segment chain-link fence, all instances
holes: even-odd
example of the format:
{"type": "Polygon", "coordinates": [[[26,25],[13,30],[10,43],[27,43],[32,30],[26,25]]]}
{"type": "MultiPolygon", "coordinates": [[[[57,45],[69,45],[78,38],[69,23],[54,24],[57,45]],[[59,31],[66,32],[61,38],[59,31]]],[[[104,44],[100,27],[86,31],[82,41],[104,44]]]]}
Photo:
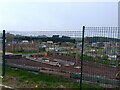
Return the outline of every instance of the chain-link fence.
{"type": "Polygon", "coordinates": [[[117,79],[120,79],[118,73],[120,72],[118,64],[119,63],[119,59],[118,57],[120,53],[119,51],[120,47],[120,39],[118,37],[118,28],[116,27],[85,27],[84,48],[84,56],[83,61],[84,59],[83,69],[83,73],[85,74],[83,78],[88,79],[90,81],[92,81],[102,85],[108,88],[113,86],[119,86],[119,80],[117,79]],[[90,78],[86,78],[87,75],[90,78]]]}

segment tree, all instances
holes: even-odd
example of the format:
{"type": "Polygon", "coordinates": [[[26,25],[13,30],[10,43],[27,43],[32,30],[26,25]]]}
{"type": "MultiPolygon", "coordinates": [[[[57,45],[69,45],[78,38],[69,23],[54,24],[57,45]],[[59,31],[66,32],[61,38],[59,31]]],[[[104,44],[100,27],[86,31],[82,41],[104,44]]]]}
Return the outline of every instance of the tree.
{"type": "Polygon", "coordinates": [[[13,34],[7,33],[6,34],[6,38],[7,42],[12,42],[13,41],[15,36],[13,34]]]}

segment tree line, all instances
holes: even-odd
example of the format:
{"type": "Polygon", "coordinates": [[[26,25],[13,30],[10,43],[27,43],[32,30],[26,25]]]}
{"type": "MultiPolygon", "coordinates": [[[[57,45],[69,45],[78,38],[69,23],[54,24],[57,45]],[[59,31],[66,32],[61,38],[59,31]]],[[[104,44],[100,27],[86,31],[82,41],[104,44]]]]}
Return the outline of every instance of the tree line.
{"type": "Polygon", "coordinates": [[[53,41],[54,43],[61,42],[70,42],[75,43],[75,39],[70,38],[72,37],[65,36],[59,37],[59,35],[54,35],[51,37],[43,36],[45,37],[37,36],[25,36],[19,35],[15,35],[8,33],[6,35],[7,42],[12,42],[13,40],[16,41],[28,40],[29,41],[40,41],[44,42],[49,41],[53,41]]]}

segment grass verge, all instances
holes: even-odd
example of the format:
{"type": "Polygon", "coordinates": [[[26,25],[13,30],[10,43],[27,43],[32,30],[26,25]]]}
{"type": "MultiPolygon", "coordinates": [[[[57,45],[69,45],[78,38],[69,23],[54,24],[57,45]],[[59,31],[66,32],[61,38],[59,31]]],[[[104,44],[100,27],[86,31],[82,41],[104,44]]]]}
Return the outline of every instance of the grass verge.
{"type": "MultiPolygon", "coordinates": [[[[14,88],[65,88],[76,89],[80,89],[80,84],[76,82],[74,82],[72,81],[59,76],[55,76],[42,73],[36,74],[38,73],[32,73],[24,70],[12,68],[8,67],[7,69],[6,67],[6,74],[3,79],[3,84],[14,88]]],[[[101,90],[102,88],[98,86],[94,85],[86,84],[88,83],[83,83],[83,87],[84,89],[88,89],[92,88],[90,89],[94,90],[92,89],[97,90],[101,90]]]]}

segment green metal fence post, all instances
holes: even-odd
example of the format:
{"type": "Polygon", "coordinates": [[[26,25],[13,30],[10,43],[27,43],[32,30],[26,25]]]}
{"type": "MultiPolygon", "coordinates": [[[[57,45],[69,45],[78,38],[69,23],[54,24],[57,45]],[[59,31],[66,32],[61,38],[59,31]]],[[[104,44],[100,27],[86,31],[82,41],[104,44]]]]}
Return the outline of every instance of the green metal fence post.
{"type": "Polygon", "coordinates": [[[5,30],[3,30],[3,35],[2,39],[4,40],[2,40],[3,46],[2,44],[3,48],[2,59],[3,60],[2,63],[2,76],[6,75],[5,74],[5,30]]]}
{"type": "Polygon", "coordinates": [[[81,68],[80,81],[80,90],[82,90],[82,80],[83,74],[82,76],[83,72],[83,55],[84,43],[84,36],[85,26],[83,26],[82,35],[82,45],[81,58],[81,68]]]}

